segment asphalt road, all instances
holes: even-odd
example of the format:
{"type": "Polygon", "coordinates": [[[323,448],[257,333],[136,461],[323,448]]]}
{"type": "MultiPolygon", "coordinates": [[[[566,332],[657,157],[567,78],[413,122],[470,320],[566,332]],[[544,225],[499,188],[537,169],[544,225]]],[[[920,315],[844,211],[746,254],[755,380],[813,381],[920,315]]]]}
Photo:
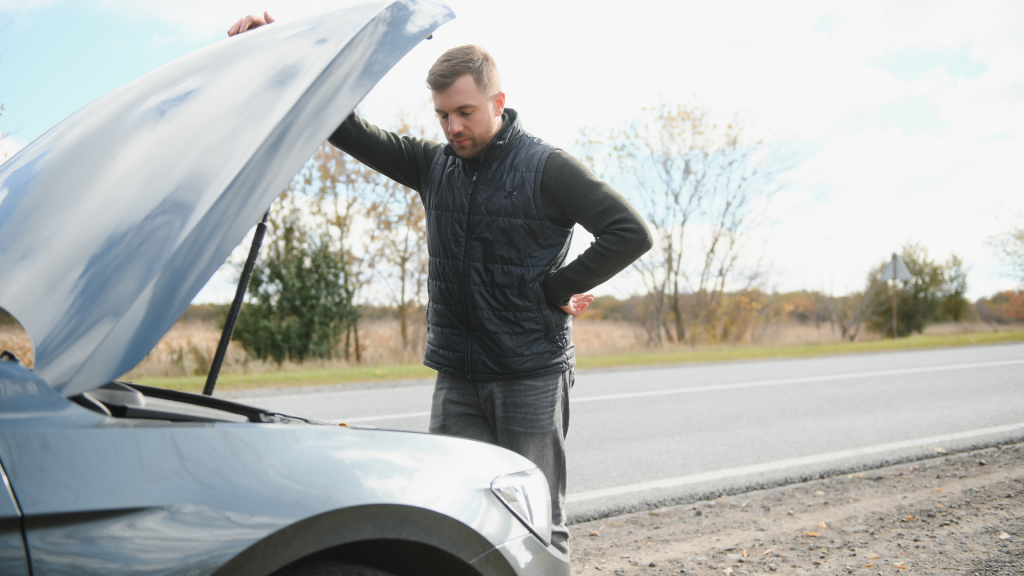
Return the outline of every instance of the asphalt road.
{"type": "MultiPolygon", "coordinates": [[[[567,440],[570,520],[578,520],[709,497],[929,457],[943,453],[1024,440],[1024,344],[822,358],[580,372],[571,396],[571,424],[567,440]]],[[[386,428],[426,431],[432,386],[422,381],[416,385],[245,398],[240,401],[288,414],[386,428]]]]}

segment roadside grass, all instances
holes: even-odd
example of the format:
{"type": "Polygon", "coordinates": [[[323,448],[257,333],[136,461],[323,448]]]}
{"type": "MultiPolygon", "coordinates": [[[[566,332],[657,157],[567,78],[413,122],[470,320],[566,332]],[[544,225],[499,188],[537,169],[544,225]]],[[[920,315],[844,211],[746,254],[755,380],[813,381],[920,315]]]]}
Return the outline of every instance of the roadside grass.
{"type": "Polygon", "coordinates": [[[873,341],[812,344],[799,344],[780,346],[738,346],[702,347],[661,352],[599,356],[578,359],[578,368],[610,368],[624,366],[640,366],[722,362],[780,358],[801,358],[862,353],[887,352],[1019,342],[1024,342],[1024,331],[992,332],[951,335],[917,335],[897,340],[886,339],[873,341]]]}
{"type": "MultiPolygon", "coordinates": [[[[665,351],[580,356],[577,360],[577,369],[586,369],[724,362],[767,359],[800,358],[865,353],[900,351],[1019,342],[1024,342],[1024,331],[1007,331],[944,335],[916,335],[894,341],[889,339],[864,342],[787,345],[779,346],[736,345],[726,346],[702,346],[694,349],[682,348],[665,351]]],[[[217,391],[306,386],[429,378],[434,377],[435,371],[420,364],[393,364],[337,368],[317,368],[289,371],[246,374],[223,374],[218,378],[217,391]]],[[[205,383],[205,376],[182,377],[138,377],[133,380],[139,384],[191,392],[201,392],[205,383]]]]}

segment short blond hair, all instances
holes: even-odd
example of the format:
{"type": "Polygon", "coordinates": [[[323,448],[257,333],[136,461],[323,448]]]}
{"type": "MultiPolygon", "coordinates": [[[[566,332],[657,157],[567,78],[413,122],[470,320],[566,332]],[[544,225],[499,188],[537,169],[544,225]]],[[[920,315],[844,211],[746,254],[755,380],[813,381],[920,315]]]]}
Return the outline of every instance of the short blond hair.
{"type": "Polygon", "coordinates": [[[444,91],[451,87],[457,79],[467,74],[471,74],[480,90],[489,97],[495,94],[501,90],[499,74],[493,58],[481,47],[474,45],[467,45],[450,49],[440,56],[430,68],[426,81],[428,88],[436,92],[444,91]]]}

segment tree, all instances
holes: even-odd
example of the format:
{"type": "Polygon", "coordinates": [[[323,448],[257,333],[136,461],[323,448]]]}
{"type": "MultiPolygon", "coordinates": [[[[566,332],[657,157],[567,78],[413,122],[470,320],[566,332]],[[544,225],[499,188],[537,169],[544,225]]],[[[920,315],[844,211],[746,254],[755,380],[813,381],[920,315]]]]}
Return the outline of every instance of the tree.
{"type": "Polygon", "coordinates": [[[1004,264],[1007,274],[1015,279],[1024,288],[1024,222],[1011,230],[991,237],[988,243],[995,251],[1004,264]]]}
{"type": "MultiPolygon", "coordinates": [[[[927,324],[935,321],[964,320],[970,309],[965,297],[967,288],[966,271],[962,260],[954,254],[943,264],[933,261],[924,247],[916,243],[909,243],[902,248],[901,256],[912,276],[911,280],[903,283],[897,290],[897,335],[901,337],[916,332],[921,333],[927,324]]],[[[888,261],[887,259],[869,273],[867,292],[869,301],[867,318],[869,326],[878,333],[891,334],[892,320],[892,306],[891,289],[879,278],[888,261]]]]}
{"type": "Polygon", "coordinates": [[[641,117],[624,127],[607,131],[584,129],[581,139],[587,159],[596,172],[619,189],[628,193],[642,210],[655,235],[655,247],[648,255],[634,263],[648,295],[641,308],[646,312],[641,322],[647,331],[649,344],[661,346],[665,334],[680,342],[686,335],[683,315],[679,309],[679,298],[685,281],[683,267],[684,244],[689,224],[696,214],[707,191],[704,182],[708,176],[706,168],[714,146],[713,125],[706,109],[696,104],[678,105],[661,104],[644,108],[641,117]],[[671,325],[666,327],[667,313],[671,313],[671,325]]]}
{"type": "Polygon", "coordinates": [[[866,296],[858,292],[843,296],[831,297],[829,301],[829,307],[830,321],[834,327],[838,327],[842,340],[855,341],[867,316],[868,306],[872,299],[870,294],[866,296]]]}
{"type": "Polygon", "coordinates": [[[699,336],[715,340],[727,338],[721,301],[727,287],[754,288],[764,272],[759,250],[748,254],[748,243],[754,230],[762,223],[764,211],[779,186],[778,177],[789,165],[763,141],[750,136],[746,121],[736,115],[726,124],[714,122],[708,109],[693,101],[683,104],[661,104],[644,108],[640,117],[624,127],[610,130],[584,129],[578,141],[594,171],[629,196],[642,211],[655,235],[655,247],[633,265],[644,285],[648,302],[642,307],[648,315],[643,321],[650,344],[661,345],[664,339],[694,343],[699,336]],[[692,294],[689,307],[682,304],[686,293],[692,294]]]}
{"type": "Polygon", "coordinates": [[[302,211],[286,198],[276,206],[269,224],[268,235],[248,288],[249,302],[242,308],[234,336],[250,353],[261,359],[271,359],[279,364],[285,360],[302,361],[310,358],[325,359],[334,357],[336,347],[345,328],[356,321],[357,316],[353,303],[353,290],[345,284],[346,264],[344,254],[332,245],[332,240],[328,235],[304,222],[302,211]]]}
{"type": "Polygon", "coordinates": [[[1018,322],[1024,322],[1024,290],[1008,290],[996,294],[989,298],[980,298],[976,303],[977,312],[982,321],[1003,324],[1018,322]]]}
{"type": "MultiPolygon", "coordinates": [[[[376,229],[370,222],[372,215],[378,208],[375,198],[382,176],[325,141],[299,173],[289,188],[296,198],[303,198],[308,204],[309,214],[321,228],[321,239],[331,244],[344,260],[342,284],[352,295],[353,302],[359,302],[361,293],[371,280],[378,257],[375,249],[376,229]]],[[[347,360],[353,352],[357,362],[361,360],[358,315],[346,325],[343,353],[347,360]]]]}
{"type": "MultiPolygon", "coordinates": [[[[379,261],[382,265],[375,267],[375,272],[388,288],[390,299],[399,312],[401,337],[403,351],[409,348],[409,328],[411,311],[423,304],[428,266],[425,211],[418,193],[380,175],[374,210],[369,214],[376,225],[379,261]]],[[[410,133],[410,121],[405,113],[399,115],[399,127],[396,132],[402,135],[410,133]]],[[[419,127],[418,132],[423,133],[423,128],[419,127]]]]}
{"type": "Polygon", "coordinates": [[[971,306],[966,297],[967,287],[967,270],[962,259],[953,253],[944,266],[945,283],[941,294],[941,302],[934,318],[939,321],[948,321],[959,322],[968,320],[971,313],[971,306]]]}
{"type": "MultiPolygon", "coordinates": [[[[427,271],[425,214],[418,193],[387,178],[331,145],[325,142],[302,169],[290,188],[298,196],[309,200],[309,215],[322,226],[331,243],[344,256],[345,266],[343,281],[357,303],[387,298],[399,311],[403,349],[408,348],[410,319],[413,310],[423,304],[427,271]]],[[[358,319],[346,327],[343,351],[347,359],[352,351],[357,361],[361,360],[358,319]]],[[[397,133],[428,132],[426,127],[413,122],[411,113],[402,111],[397,114],[397,133]]]]}

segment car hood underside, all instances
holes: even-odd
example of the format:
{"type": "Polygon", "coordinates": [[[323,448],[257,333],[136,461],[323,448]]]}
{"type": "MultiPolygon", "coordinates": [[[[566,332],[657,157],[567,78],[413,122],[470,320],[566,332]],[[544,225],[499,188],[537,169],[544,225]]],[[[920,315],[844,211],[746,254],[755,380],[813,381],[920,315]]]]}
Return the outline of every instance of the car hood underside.
{"type": "Polygon", "coordinates": [[[0,305],[18,319],[34,343],[36,374],[66,397],[101,386],[132,368],[157,343],[311,155],[395,63],[454,14],[442,4],[422,0],[370,1],[308,19],[270,25],[214,44],[168,64],[84,107],[23,149],[0,168],[0,305]]]}

